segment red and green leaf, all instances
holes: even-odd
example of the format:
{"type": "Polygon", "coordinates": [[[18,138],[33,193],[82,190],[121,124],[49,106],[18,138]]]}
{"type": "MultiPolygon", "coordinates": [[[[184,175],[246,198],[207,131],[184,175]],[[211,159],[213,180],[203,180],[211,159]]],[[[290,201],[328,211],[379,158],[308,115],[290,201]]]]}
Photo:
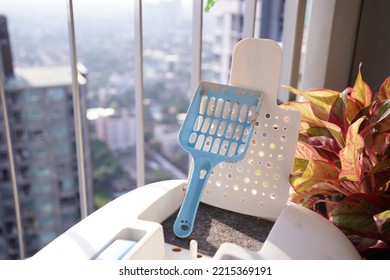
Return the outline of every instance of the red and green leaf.
{"type": "Polygon", "coordinates": [[[367,107],[371,104],[372,98],[372,93],[370,87],[363,81],[361,71],[361,65],[360,63],[358,74],[351,95],[355,100],[359,101],[360,105],[360,109],[367,107]]]}
{"type": "Polygon", "coordinates": [[[316,117],[316,115],[312,109],[312,103],[306,102],[291,102],[283,104],[279,106],[286,109],[293,109],[298,110],[301,114],[301,124],[300,133],[306,134],[306,131],[319,135],[324,132],[324,127],[331,134],[338,143],[340,147],[344,147],[345,144],[344,141],[343,133],[340,127],[330,122],[322,120],[316,117]],[[315,133],[316,128],[321,130],[317,133],[315,133]]]}
{"type": "Polygon", "coordinates": [[[332,185],[325,183],[318,183],[308,190],[304,192],[300,193],[294,193],[291,197],[291,201],[295,203],[298,203],[302,205],[307,208],[312,209],[315,204],[319,202],[323,202],[323,200],[319,201],[318,196],[328,196],[339,195],[340,193],[335,190],[332,185]]]}
{"type": "MultiPolygon", "coordinates": [[[[382,240],[388,240],[390,237],[387,230],[384,234],[378,231],[377,223],[374,219],[374,216],[390,209],[390,199],[379,195],[358,193],[359,194],[353,194],[338,202],[337,206],[329,213],[330,217],[334,224],[338,226],[342,230],[350,234],[355,234],[364,237],[382,240]]],[[[388,223],[387,216],[387,212],[385,215],[385,223],[388,223]]]]}
{"type": "Polygon", "coordinates": [[[374,215],[374,219],[376,223],[378,231],[387,239],[390,241],[390,210],[387,210],[378,214],[374,215]]]}
{"type": "Polygon", "coordinates": [[[376,131],[383,132],[389,132],[390,130],[390,99],[388,100],[378,102],[374,102],[370,110],[370,120],[369,118],[370,123],[362,130],[361,135],[364,137],[369,134],[372,133],[374,128],[375,128],[376,131]]]}
{"type": "Polygon", "coordinates": [[[359,133],[359,129],[360,125],[367,117],[362,117],[350,126],[347,132],[346,139],[346,145],[340,152],[340,158],[342,169],[339,178],[342,180],[360,181],[362,178],[362,170],[361,157],[364,146],[364,141],[359,133]]]}
{"type": "Polygon", "coordinates": [[[323,127],[311,127],[307,129],[306,132],[308,136],[308,138],[316,136],[324,136],[330,138],[332,137],[332,134],[327,128],[323,127]]]}
{"type": "Polygon", "coordinates": [[[291,92],[295,94],[303,97],[307,99],[310,103],[313,112],[318,119],[327,121],[329,118],[330,112],[334,103],[338,98],[340,94],[339,92],[327,89],[322,89],[305,91],[301,91],[289,86],[283,86],[291,92]]]}
{"type": "Polygon", "coordinates": [[[323,126],[327,128],[337,142],[340,147],[344,147],[345,146],[345,142],[343,133],[340,127],[330,122],[324,121],[322,121],[323,126]]]}
{"type": "Polygon", "coordinates": [[[376,98],[380,100],[380,101],[384,101],[385,100],[390,99],[390,77],[388,77],[382,84],[379,91],[376,95],[376,98]]]}
{"type": "Polygon", "coordinates": [[[365,181],[368,189],[367,192],[370,192],[380,194],[390,194],[390,159],[386,159],[388,160],[379,161],[369,173],[368,173],[365,181]]]}
{"type": "Polygon", "coordinates": [[[327,160],[322,157],[321,157],[315,148],[307,143],[302,141],[298,141],[297,144],[293,171],[296,172],[302,172],[306,169],[310,159],[314,159],[322,161],[326,161],[327,160]]]}
{"type": "Polygon", "coordinates": [[[350,123],[347,117],[347,113],[348,95],[354,90],[351,88],[346,88],[348,89],[344,90],[336,100],[333,105],[331,109],[328,121],[335,124],[339,126],[344,134],[345,134],[350,123]]]}
{"type": "Polygon", "coordinates": [[[337,155],[338,155],[341,149],[341,148],[336,141],[332,138],[324,136],[316,136],[308,138],[307,143],[311,145],[317,149],[322,149],[333,153],[337,155]]]}
{"type": "Polygon", "coordinates": [[[327,161],[323,158],[322,158],[314,147],[307,143],[299,141],[297,144],[296,151],[296,158],[304,159],[308,161],[311,159],[316,160],[323,161],[327,161]]]}
{"type": "Polygon", "coordinates": [[[357,116],[358,116],[362,109],[362,107],[361,103],[357,100],[350,96],[347,97],[348,100],[346,104],[346,112],[345,114],[347,119],[349,123],[353,122],[357,116]]]}
{"type": "Polygon", "coordinates": [[[310,159],[308,163],[307,167],[304,172],[300,174],[292,174],[290,177],[290,182],[296,192],[300,193],[306,191],[315,185],[319,183],[323,183],[325,182],[331,184],[337,184],[339,171],[337,168],[327,162],[321,161],[323,160],[318,160],[310,159]]]}

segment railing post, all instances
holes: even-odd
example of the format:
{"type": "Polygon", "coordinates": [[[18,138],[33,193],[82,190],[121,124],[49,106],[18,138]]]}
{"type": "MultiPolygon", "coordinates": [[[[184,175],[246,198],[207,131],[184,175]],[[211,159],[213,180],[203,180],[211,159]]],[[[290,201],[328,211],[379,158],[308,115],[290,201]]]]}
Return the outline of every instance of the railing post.
{"type": "Polygon", "coordinates": [[[245,2],[244,19],[244,23],[243,27],[242,38],[253,38],[254,36],[255,25],[256,13],[256,8],[257,0],[246,0],[245,2]]]}
{"type": "Polygon", "coordinates": [[[191,96],[195,91],[198,83],[201,79],[202,50],[202,40],[203,18],[203,0],[193,0],[192,28],[191,55],[191,70],[190,93],[191,96]]]}
{"type": "Polygon", "coordinates": [[[136,149],[137,187],[142,187],[145,183],[145,160],[144,137],[144,94],[143,71],[143,42],[142,19],[142,0],[134,0],[135,40],[135,95],[136,117],[136,149]]]}
{"type": "Polygon", "coordinates": [[[25,259],[26,255],[25,254],[25,249],[24,238],[20,208],[18,191],[16,177],[13,149],[11,139],[9,123],[7,109],[6,105],[5,90],[4,82],[3,77],[3,71],[0,66],[0,96],[4,122],[6,143],[8,152],[9,163],[10,165],[11,181],[13,193],[14,202],[15,206],[15,212],[17,228],[18,237],[19,251],[20,259],[25,259]]]}
{"type": "Polygon", "coordinates": [[[88,215],[86,183],[84,152],[83,137],[81,115],[80,95],[78,78],[77,61],[76,41],[75,34],[74,18],[73,7],[73,0],[68,0],[68,27],[70,50],[71,63],[72,81],[73,103],[74,117],[75,127],[76,147],[77,155],[78,177],[80,200],[80,204],[81,218],[83,219],[88,215]]]}
{"type": "MultiPolygon", "coordinates": [[[[294,87],[298,87],[302,43],[304,28],[304,23],[307,1],[308,0],[286,0],[285,5],[283,32],[283,55],[281,75],[281,84],[290,85],[294,87]]],[[[280,101],[285,102],[289,101],[292,97],[289,96],[288,90],[281,88],[279,90],[279,97],[280,101]]]]}

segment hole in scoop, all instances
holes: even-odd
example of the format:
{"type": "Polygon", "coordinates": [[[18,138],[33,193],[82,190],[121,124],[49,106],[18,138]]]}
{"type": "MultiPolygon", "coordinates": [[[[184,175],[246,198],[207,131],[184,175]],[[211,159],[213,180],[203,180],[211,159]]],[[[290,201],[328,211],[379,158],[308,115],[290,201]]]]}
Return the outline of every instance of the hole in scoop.
{"type": "Polygon", "coordinates": [[[204,169],[203,168],[200,172],[199,176],[200,180],[203,180],[205,177],[207,173],[208,172],[204,169]]]}
{"type": "Polygon", "coordinates": [[[182,249],[178,247],[174,247],[176,248],[172,248],[172,251],[177,253],[182,251],[182,249]]]}
{"type": "Polygon", "coordinates": [[[189,230],[189,226],[184,224],[185,225],[181,225],[181,229],[184,231],[188,231],[189,230]]]}

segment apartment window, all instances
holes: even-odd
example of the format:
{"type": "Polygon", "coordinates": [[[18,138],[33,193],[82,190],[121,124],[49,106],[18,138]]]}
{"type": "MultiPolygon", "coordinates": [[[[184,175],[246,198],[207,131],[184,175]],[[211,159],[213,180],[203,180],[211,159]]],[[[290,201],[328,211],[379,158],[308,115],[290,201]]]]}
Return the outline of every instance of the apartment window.
{"type": "Polygon", "coordinates": [[[22,119],[22,115],[21,112],[17,111],[14,111],[13,114],[14,121],[17,123],[20,123],[22,119]]]}
{"type": "Polygon", "coordinates": [[[71,196],[73,197],[67,197],[61,198],[60,203],[61,207],[74,206],[78,199],[76,198],[78,197],[71,196]]]}
{"type": "Polygon", "coordinates": [[[38,130],[29,131],[28,133],[28,137],[30,141],[43,140],[44,138],[45,133],[44,132],[42,129],[36,129],[38,130]]]}
{"type": "Polygon", "coordinates": [[[1,183],[0,192],[0,197],[5,200],[12,198],[13,194],[11,186],[9,183],[5,183],[3,182],[1,183]]]}
{"type": "Polygon", "coordinates": [[[2,169],[0,175],[1,177],[0,178],[2,182],[8,182],[10,179],[9,170],[7,169],[2,169]]]}
{"type": "Polygon", "coordinates": [[[22,100],[26,102],[36,102],[42,99],[42,92],[38,90],[24,90],[26,91],[21,92],[21,100],[22,100]]]}
{"type": "MultiPolygon", "coordinates": [[[[25,216],[29,216],[33,214],[34,212],[34,201],[32,199],[28,199],[24,201],[23,200],[21,204],[23,212],[25,213],[25,216]]],[[[27,221],[29,221],[34,218],[31,217],[27,217],[26,220],[27,221]]]]}
{"type": "MultiPolygon", "coordinates": [[[[10,206],[5,206],[4,208],[4,212],[5,216],[8,216],[9,217],[14,215],[15,214],[15,210],[13,206],[14,205],[8,205],[10,206]]],[[[9,230],[9,233],[10,231],[11,233],[14,228],[13,227],[9,230]]]]}
{"type": "Polygon", "coordinates": [[[26,196],[29,196],[31,192],[31,185],[27,183],[28,184],[25,184],[21,185],[21,189],[22,193],[26,196]]]}
{"type": "Polygon", "coordinates": [[[54,154],[57,156],[68,156],[72,154],[73,154],[73,150],[71,145],[67,143],[63,143],[59,145],[57,145],[55,146],[53,150],[54,150],[54,154]]]}
{"type": "Polygon", "coordinates": [[[47,97],[50,99],[48,100],[57,101],[61,101],[65,100],[66,96],[66,89],[61,87],[56,87],[58,88],[49,88],[47,91],[47,97]]]}
{"type": "Polygon", "coordinates": [[[32,176],[35,177],[47,177],[49,176],[51,172],[50,167],[43,165],[32,165],[30,171],[32,176]]]}
{"type": "Polygon", "coordinates": [[[18,160],[23,161],[25,161],[28,157],[28,153],[25,149],[21,148],[17,148],[16,151],[16,155],[18,160]]]}
{"type": "Polygon", "coordinates": [[[13,232],[15,229],[15,223],[13,222],[6,222],[5,225],[5,230],[8,234],[13,232]]]}
{"type": "MultiPolygon", "coordinates": [[[[1,252],[5,252],[6,250],[6,245],[4,239],[0,238],[0,255],[1,253],[1,252]]],[[[1,229],[0,230],[0,234],[2,234],[1,229]]]]}
{"type": "Polygon", "coordinates": [[[39,215],[47,215],[47,216],[51,215],[54,209],[54,203],[51,199],[47,198],[48,199],[40,199],[35,201],[35,210],[41,214],[39,215]]]}
{"type": "Polygon", "coordinates": [[[75,210],[64,213],[61,214],[61,223],[65,225],[71,224],[75,221],[79,219],[79,213],[78,209],[75,209],[75,210]]]}
{"type": "Polygon", "coordinates": [[[42,121],[44,117],[44,111],[41,109],[43,108],[35,108],[31,109],[27,109],[26,111],[22,111],[21,114],[21,120],[26,121],[42,121]]]}
{"type": "Polygon", "coordinates": [[[60,180],[58,180],[58,186],[60,191],[63,191],[74,190],[76,186],[75,181],[76,180],[72,177],[67,177],[69,178],[63,178],[60,180]]]}
{"type": "Polygon", "coordinates": [[[27,133],[23,130],[16,130],[15,135],[16,133],[16,140],[19,141],[23,141],[27,139],[26,134],[27,133]]]}
{"type": "Polygon", "coordinates": [[[46,147],[42,147],[36,146],[38,147],[30,147],[29,150],[29,154],[32,159],[41,159],[46,157],[47,155],[47,149],[46,147]]]}
{"type": "Polygon", "coordinates": [[[40,244],[45,245],[47,244],[56,238],[57,234],[55,232],[51,231],[45,231],[45,232],[40,234],[39,236],[39,240],[40,244]]]}
{"type": "Polygon", "coordinates": [[[20,174],[21,174],[23,178],[27,178],[28,174],[29,174],[29,170],[30,170],[28,166],[22,166],[20,169],[20,174]]]}
{"type": "Polygon", "coordinates": [[[65,106],[54,106],[50,108],[49,113],[50,118],[54,120],[57,119],[62,119],[66,117],[67,115],[67,114],[65,106]]]}
{"type": "Polygon", "coordinates": [[[32,191],[31,189],[32,194],[38,195],[42,195],[51,193],[52,187],[51,189],[51,185],[47,182],[34,182],[36,183],[32,183],[32,191]]]}
{"type": "Polygon", "coordinates": [[[0,152],[0,162],[3,162],[4,160],[4,162],[8,160],[8,156],[6,152],[0,152]]]}
{"type": "Polygon", "coordinates": [[[237,32],[241,33],[243,28],[243,15],[233,14],[232,13],[231,18],[232,30],[237,32]]]}
{"type": "Polygon", "coordinates": [[[69,131],[68,127],[66,125],[62,125],[60,124],[53,127],[51,129],[51,134],[55,139],[66,137],[68,135],[69,131]]]}
{"type": "Polygon", "coordinates": [[[19,102],[20,98],[20,92],[18,91],[9,91],[9,95],[10,99],[11,100],[13,104],[17,104],[19,102]]]}
{"type": "Polygon", "coordinates": [[[42,229],[45,228],[50,228],[54,226],[55,225],[55,221],[52,217],[48,216],[46,218],[46,216],[44,217],[40,217],[36,219],[36,221],[38,228],[42,229]]]}
{"type": "Polygon", "coordinates": [[[223,28],[224,22],[224,16],[218,16],[216,20],[216,26],[220,28],[223,28]]]}

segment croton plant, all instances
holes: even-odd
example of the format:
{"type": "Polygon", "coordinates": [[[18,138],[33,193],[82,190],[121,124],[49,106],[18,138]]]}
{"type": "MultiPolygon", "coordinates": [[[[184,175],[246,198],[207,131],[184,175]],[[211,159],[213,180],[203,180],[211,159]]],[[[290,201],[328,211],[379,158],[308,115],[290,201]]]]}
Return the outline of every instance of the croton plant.
{"type": "Polygon", "coordinates": [[[390,245],[390,77],[385,80],[375,95],[364,81],[359,66],[359,71],[353,88],[348,88],[341,92],[328,89],[320,89],[305,91],[301,91],[292,87],[286,86],[289,91],[305,98],[305,102],[291,102],[280,105],[285,108],[296,109],[301,112],[301,123],[293,171],[290,177],[290,182],[294,191],[291,196],[292,201],[314,210],[319,209],[318,205],[325,205],[326,211],[322,211],[323,215],[330,220],[346,234],[364,257],[369,257],[373,252],[388,256],[390,245]]]}

